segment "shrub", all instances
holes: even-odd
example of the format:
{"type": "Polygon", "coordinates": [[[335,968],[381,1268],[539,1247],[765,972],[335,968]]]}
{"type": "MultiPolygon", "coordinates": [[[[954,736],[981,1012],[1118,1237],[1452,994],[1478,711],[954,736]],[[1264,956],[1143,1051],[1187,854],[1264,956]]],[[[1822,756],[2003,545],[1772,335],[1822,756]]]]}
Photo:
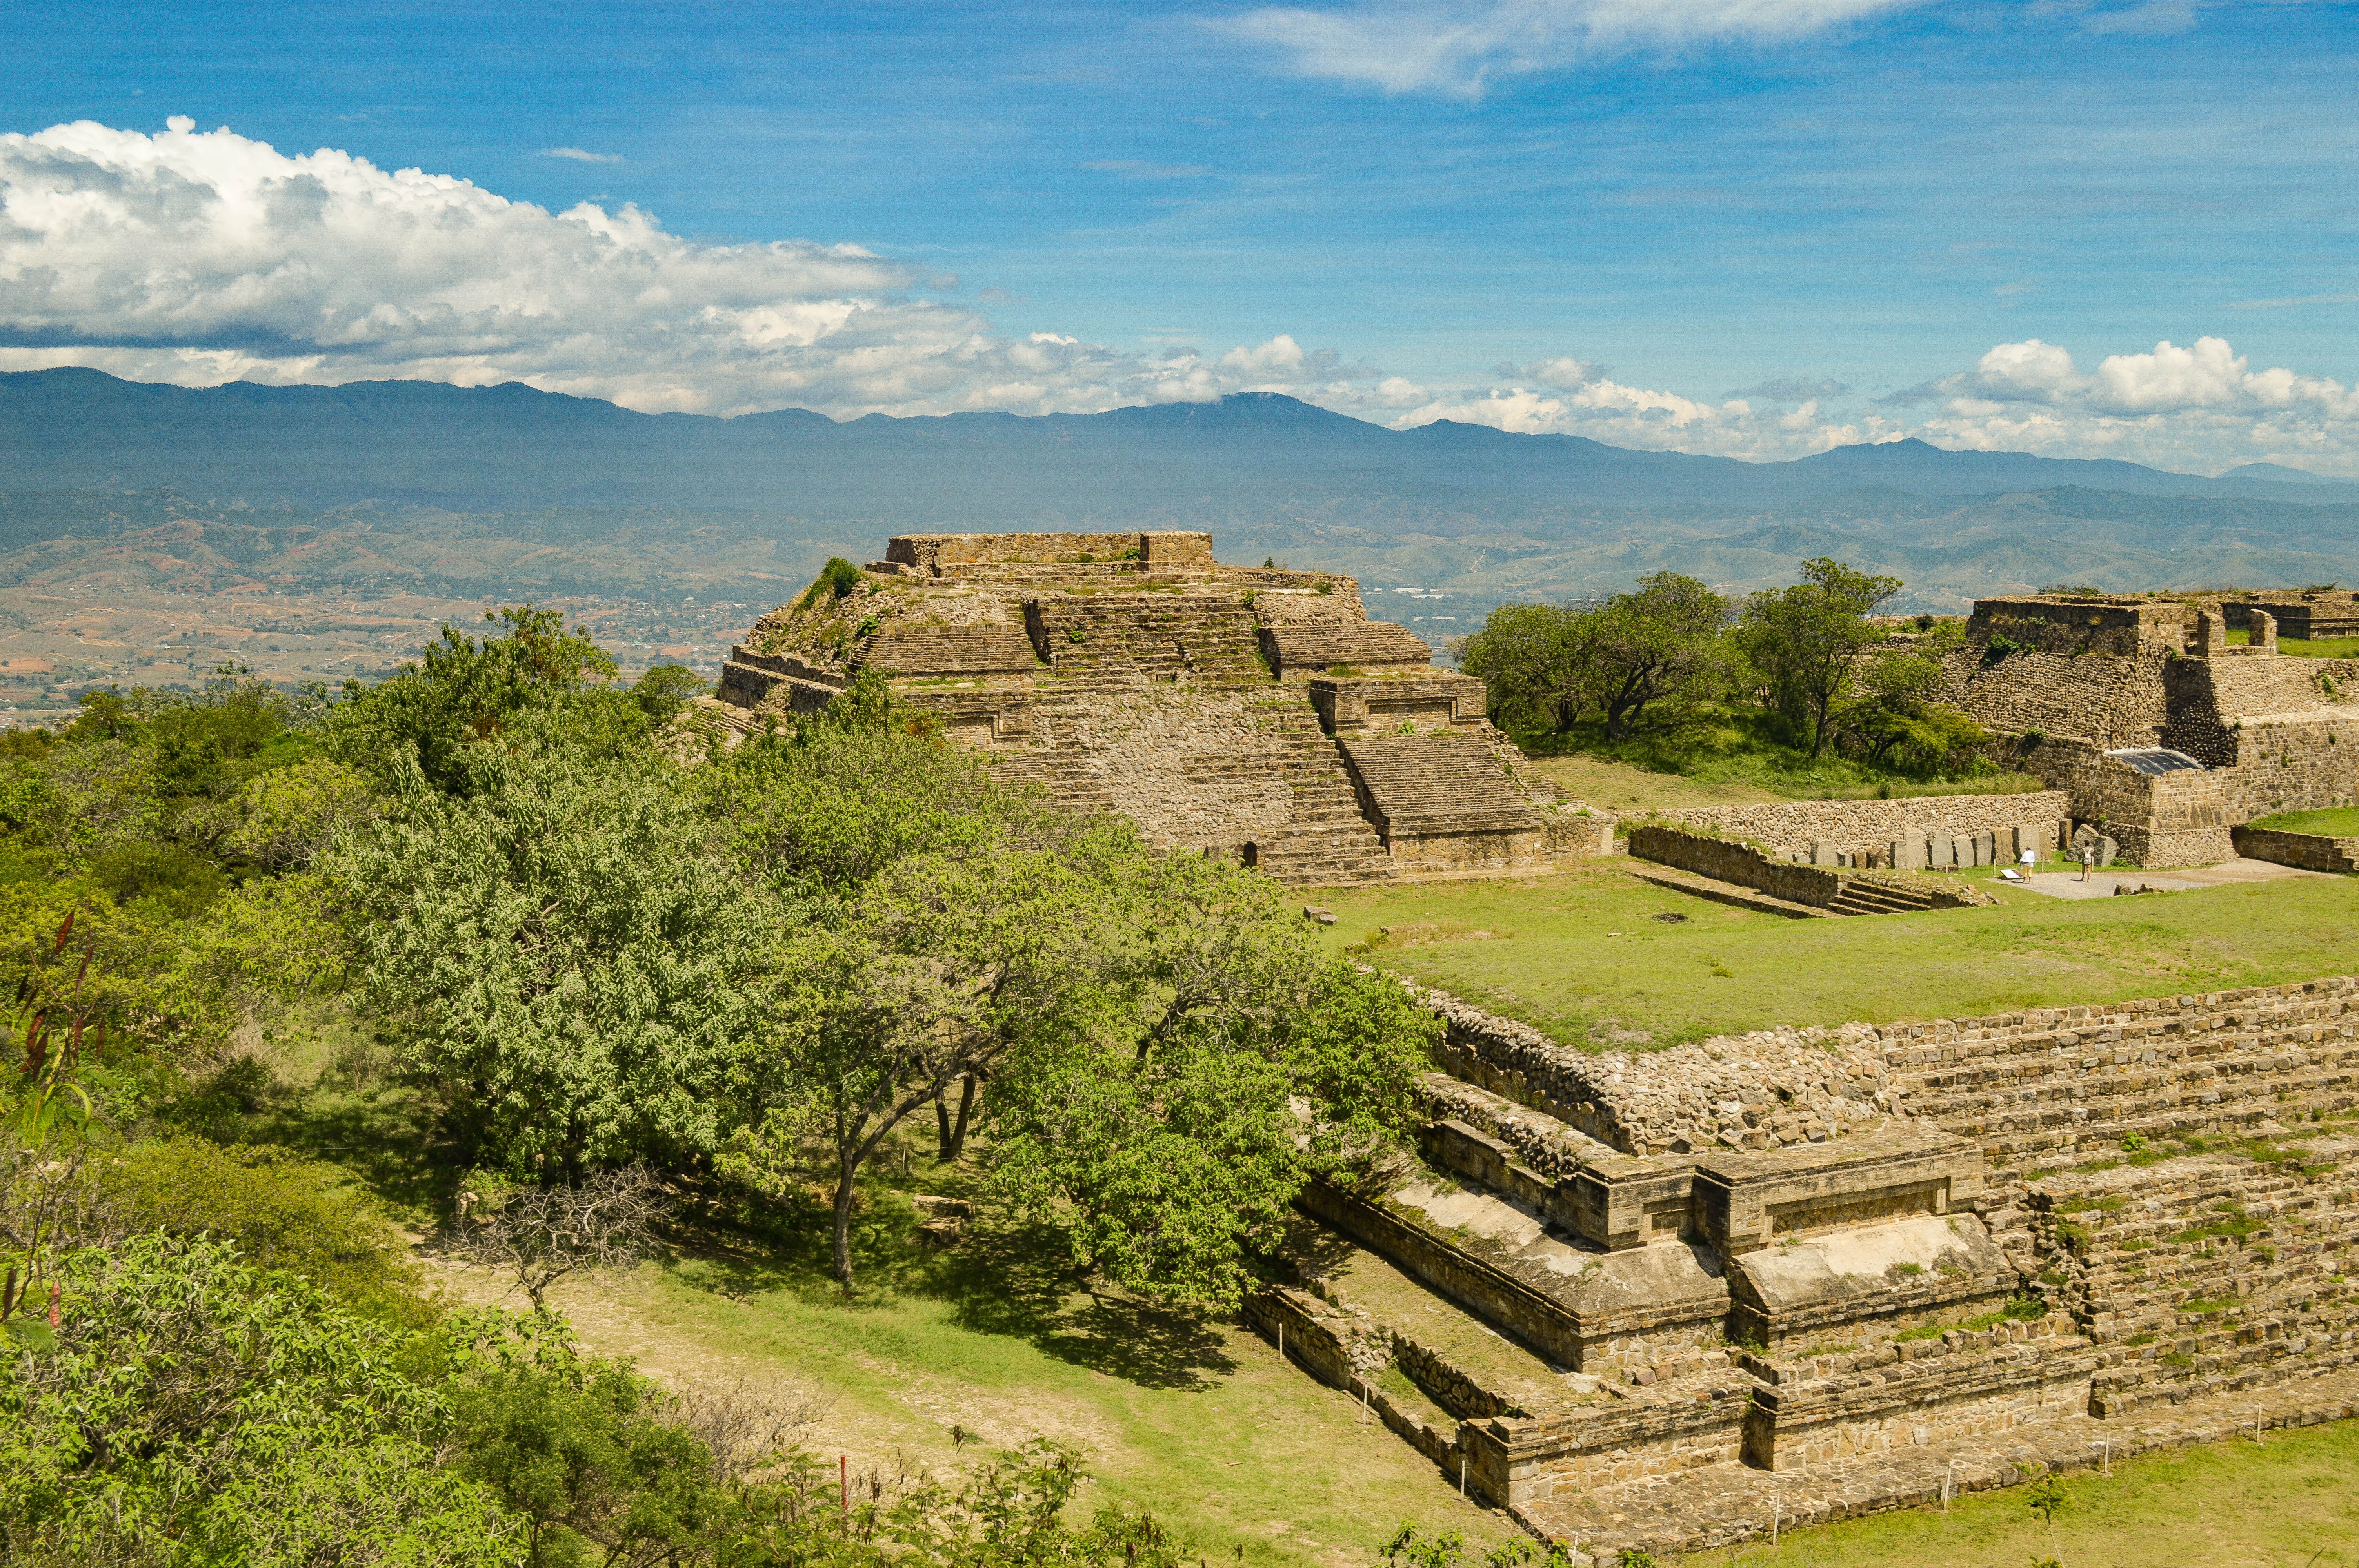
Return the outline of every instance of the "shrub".
{"type": "Polygon", "coordinates": [[[2028,651],[2027,645],[2000,633],[1995,633],[1987,642],[1981,657],[1981,665],[1986,668],[1995,665],[2013,654],[2028,651]]]}
{"type": "Polygon", "coordinates": [[[818,600],[823,593],[832,600],[840,600],[852,592],[861,580],[861,572],[855,565],[842,557],[836,557],[829,559],[799,602],[800,606],[807,607],[818,600]]]}
{"type": "Polygon", "coordinates": [[[522,1542],[516,1524],[478,1487],[437,1466],[429,1444],[442,1415],[439,1399],[396,1371],[396,1336],[343,1312],[310,1284],[245,1265],[228,1243],[142,1236],[113,1249],[86,1249],[66,1260],[57,1350],[0,1361],[0,1529],[10,1561],[168,1563],[405,1562],[465,1568],[513,1563],[522,1542]]]}
{"type": "Polygon", "coordinates": [[[425,1297],[419,1271],[401,1238],[374,1202],[353,1189],[344,1170],[271,1147],[219,1147],[200,1138],[173,1138],[135,1144],[102,1172],[101,1187],[130,1228],[211,1238],[234,1244],[243,1266],[302,1276],[361,1317],[405,1327],[423,1327],[439,1318],[439,1310],[425,1297]]]}

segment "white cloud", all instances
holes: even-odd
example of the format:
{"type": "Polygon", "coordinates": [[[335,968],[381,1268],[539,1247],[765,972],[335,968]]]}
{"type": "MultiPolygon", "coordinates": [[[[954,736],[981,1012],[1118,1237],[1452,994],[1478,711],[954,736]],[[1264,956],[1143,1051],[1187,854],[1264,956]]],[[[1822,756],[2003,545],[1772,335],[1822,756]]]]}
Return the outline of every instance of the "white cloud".
{"type": "Polygon", "coordinates": [[[541,157],[597,164],[616,163],[621,161],[620,155],[597,153],[573,146],[558,146],[541,150],[541,157]]]}
{"type": "Polygon", "coordinates": [[[1585,58],[1718,41],[1778,41],[1805,36],[1874,14],[1899,8],[1914,0],[1453,0],[1439,5],[1403,0],[1365,0],[1360,4],[1320,9],[1299,5],[1267,5],[1206,23],[1213,29],[1277,49],[1294,74],[1368,83],[1393,92],[1432,92],[1475,98],[1499,79],[1554,70],[1585,58]]]}
{"type": "Polygon", "coordinates": [[[1708,453],[1760,460],[1788,459],[1842,445],[1913,436],[1949,449],[2025,451],[2053,457],[2117,458],[2179,472],[2213,472],[2251,461],[2275,461],[2323,475],[2359,476],[2359,394],[2332,379],[2282,369],[2255,370],[2225,340],[2206,336],[2185,347],[2164,341],[2149,351],[2112,354],[2084,373],[2067,349],[2035,339],[1993,346],[1973,365],[1847,415],[1827,411],[1822,404],[1845,390],[1839,383],[1772,382],[1716,404],[1623,384],[1600,374],[1544,380],[1547,367],[1591,362],[1560,358],[1518,367],[1517,384],[1440,395],[1395,421],[1405,426],[1448,418],[1519,431],[1574,434],[1619,446],[1708,453]],[[1777,400],[1810,394],[1789,409],[1756,409],[1747,395],[1777,400]]]}
{"type": "Polygon", "coordinates": [[[2181,471],[2217,470],[2253,460],[2278,461],[2324,473],[2359,474],[2359,395],[2334,380],[2278,368],[2256,371],[2225,340],[2206,335],[2187,347],[2162,341],[2148,351],[2108,355],[2093,373],[2082,373],[2068,350],[2035,340],[1995,346],[1970,371],[1937,379],[1887,402],[1935,406],[1913,432],[1939,445],[2080,457],[2115,457],[2181,471]]]}
{"type": "Polygon", "coordinates": [[[1494,367],[1498,384],[1436,388],[1286,334],[1218,352],[1180,344],[1144,353],[1049,332],[1007,337],[976,310],[920,293],[955,283],[856,246],[799,242],[708,246],[679,238],[638,208],[549,211],[417,169],[390,172],[332,149],[292,157],[224,129],[203,134],[180,116],[155,137],[85,123],[0,138],[0,370],[82,363],[139,380],[204,385],[234,379],[279,384],[407,378],[480,384],[509,380],[645,409],[730,413],[798,406],[837,415],[1082,411],[1267,390],[1398,427],[1446,418],[1587,437],[1612,444],[1767,460],[1913,434],[1944,446],[2121,458],[2190,471],[2267,460],[2334,475],[2359,473],[2359,396],[2331,378],[2253,366],[2220,337],[2107,356],[2085,373],[2066,348],[2034,338],[1994,346],[1972,365],[1855,412],[1832,408],[1841,384],[1771,381],[1715,403],[1616,381],[1600,362],[1566,353],[1494,367]]]}
{"type": "Polygon", "coordinates": [[[835,413],[932,413],[976,407],[1029,413],[1215,397],[1238,390],[1286,390],[1343,408],[1395,409],[1425,399],[1425,390],[1283,338],[1219,357],[1176,348],[1153,358],[1051,334],[1002,337],[977,312],[917,292],[953,284],[857,246],[799,242],[711,246],[679,238],[643,210],[581,204],[558,213],[417,168],[390,172],[336,150],[289,157],[224,129],[201,135],[181,116],[157,137],[82,122],[0,139],[0,369],[82,363],[136,379],[200,384],[239,379],[277,384],[404,377],[477,384],[510,380],[646,409],[730,413],[794,405],[835,413]]]}
{"type": "MultiPolygon", "coordinates": [[[[1446,418],[1519,432],[1576,435],[1614,446],[1707,453],[1756,460],[1779,460],[1842,445],[1887,438],[1902,433],[1898,426],[1879,415],[1837,423],[1821,418],[1820,401],[1811,398],[1788,410],[1757,411],[1742,398],[1713,404],[1670,393],[1625,385],[1600,374],[1571,387],[1517,385],[1438,396],[1394,422],[1404,427],[1446,418]]],[[[1570,360],[1541,363],[1586,363],[1570,360]]]]}

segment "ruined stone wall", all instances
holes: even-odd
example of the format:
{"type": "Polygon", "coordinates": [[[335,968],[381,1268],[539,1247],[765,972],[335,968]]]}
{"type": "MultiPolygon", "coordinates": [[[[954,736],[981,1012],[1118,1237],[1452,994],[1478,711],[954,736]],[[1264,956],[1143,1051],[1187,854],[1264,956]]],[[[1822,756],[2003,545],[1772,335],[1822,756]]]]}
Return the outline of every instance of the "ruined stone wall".
{"type": "Polygon", "coordinates": [[[2235,1389],[2256,1387],[2359,1363],[2359,1289],[2350,1279],[2359,1257],[2359,1198],[2351,1186],[2359,1167],[2359,1141],[2345,1133],[2322,1137],[2299,1124],[2254,1146],[2266,1159],[2238,1148],[2134,1162],[2098,1162],[2072,1171],[2041,1174],[2026,1195],[2037,1227],[2039,1265],[2051,1290],[2104,1352],[2091,1402],[2095,1414],[2113,1415],[2235,1389]]]}
{"type": "Polygon", "coordinates": [[[2121,860],[2146,868],[2212,865],[2234,856],[2228,827],[2244,816],[2236,777],[2223,771],[2185,769],[2156,774],[2142,773],[2083,740],[2049,738],[2026,754],[2024,765],[2070,795],[2074,820],[2093,824],[2117,843],[2121,860]]]}
{"type": "Polygon", "coordinates": [[[2013,596],[1977,600],[1967,625],[1967,640],[1979,647],[2001,637],[2021,647],[2064,657],[2102,656],[2130,657],[2155,656],[2184,648],[2196,607],[2184,601],[2109,597],[2013,596]]]}
{"type": "Polygon", "coordinates": [[[1762,843],[1775,856],[1804,851],[1814,842],[1831,842],[1848,849],[1883,847],[1908,828],[1944,830],[1955,836],[2029,828],[2043,853],[2059,849],[2058,824],[2071,816],[2071,796],[2061,790],[1990,795],[1949,795],[1868,800],[1832,800],[1686,808],[1660,814],[1662,821],[1762,843]]]}
{"type": "Polygon", "coordinates": [[[2226,625],[2247,630],[2255,609],[2268,614],[2277,620],[2279,636],[2305,639],[2359,637],[2359,591],[2264,591],[2223,594],[2221,600],[2226,625]]]}
{"type": "Polygon", "coordinates": [[[1988,729],[2000,734],[2081,738],[2105,749],[2157,745],[2169,717],[2162,673],[2169,659],[2161,650],[2127,656],[2104,654],[2070,654],[2046,651],[2017,652],[1985,665],[1984,649],[1971,645],[1948,654],[1942,662],[1951,702],[1988,729]]]}
{"type": "Polygon", "coordinates": [[[1984,1440],[2086,1414],[2095,1357],[2044,1324],[2049,1333],[2019,1343],[2002,1334],[2000,1344],[1970,1349],[1929,1341],[1879,1346],[1875,1369],[1838,1374],[1812,1382],[1777,1384],[1756,1390],[1746,1427],[1745,1451],[1748,1462],[1764,1470],[1787,1471],[1905,1449],[1984,1440]]]}
{"type": "Polygon", "coordinates": [[[1751,845],[1650,824],[1641,824],[1629,830],[1631,854],[1735,884],[1756,888],[1793,903],[1822,908],[1832,905],[1841,894],[1843,879],[1835,872],[1771,859],[1751,845]]]}
{"type": "Polygon", "coordinates": [[[2150,1137],[2234,1130],[2284,1114],[2341,1113],[2359,1105],[2359,979],[2338,978],[2293,984],[1880,1028],[1846,1054],[1873,1054],[1887,1106],[1981,1143],[1995,1163],[2117,1141],[2128,1131],[2150,1137]]]}
{"type": "Polygon", "coordinates": [[[1412,989],[1445,1022],[1440,1065],[1491,1091],[1538,1109],[1627,1154],[1709,1147],[1788,1148],[1916,1119],[1975,1141],[1997,1164],[2122,1137],[2245,1128],[2285,1108],[2339,1114],[2359,1106],[2359,979],[2338,978],[2270,987],[1932,1022],[1767,1031],[1647,1052],[1582,1051],[1431,989],[1412,989]]]}
{"type": "Polygon", "coordinates": [[[2314,871],[2343,873],[2359,872],[2359,838],[2342,838],[2241,827],[2231,829],[2237,852],[2244,857],[2314,871]]]}
{"type": "Polygon", "coordinates": [[[2359,711],[2343,710],[2275,719],[2246,718],[2234,730],[2235,764],[2220,774],[2235,821],[2283,812],[2348,806],[2359,800],[2359,711]]]}

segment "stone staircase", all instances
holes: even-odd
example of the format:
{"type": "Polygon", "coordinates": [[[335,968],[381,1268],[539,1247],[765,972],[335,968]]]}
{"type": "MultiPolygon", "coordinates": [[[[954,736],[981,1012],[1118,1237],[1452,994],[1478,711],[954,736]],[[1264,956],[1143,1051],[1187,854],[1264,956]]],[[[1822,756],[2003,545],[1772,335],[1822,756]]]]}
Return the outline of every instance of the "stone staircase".
{"type": "Polygon", "coordinates": [[[2313,1040],[2257,1049],[2255,1039],[2262,1010],[2228,1008],[2218,1016],[2218,1028],[2192,1028],[2183,1019],[2148,1029],[2134,1018],[2079,1020],[2062,1026],[2017,1025],[1993,1038],[1973,1041],[1962,1057],[1918,1067],[1911,1049],[1888,1054],[1908,1113],[1981,1142],[1995,1159],[2071,1149],[2097,1133],[2113,1144],[2132,1132],[2149,1139],[2258,1127],[2292,1107],[2340,1112],[2359,1105],[2359,1040],[2339,1026],[2316,1029],[2313,1040]]]}
{"type": "Polygon", "coordinates": [[[1834,914],[1844,915],[1863,915],[1924,912],[1940,907],[1933,892],[1894,883],[1865,881],[1856,878],[1843,878],[1841,892],[1827,907],[1834,914]]]}
{"type": "MultiPolygon", "coordinates": [[[[1544,1536],[1591,1549],[1691,1552],[1768,1534],[1767,1503],[1788,1526],[1930,1501],[1927,1488],[2012,1485],[2033,1464],[2067,1466],[2255,1424],[2302,1424],[2359,1411],[2359,1049],[2347,981],[2261,991],[1894,1028],[1867,1037],[1895,1114],[1882,1128],[1787,1148],[1635,1155],[1601,1139],[1625,1108],[1545,1102],[1525,1062],[1458,1030],[1418,1089],[1427,1116],[1420,1152],[1352,1192],[1313,1186],[1288,1250],[1295,1279],[1256,1300],[1247,1318],[1304,1369],[1343,1390],[1456,1482],[1544,1536]],[[2069,1129],[2082,1155],[2077,1169],[1986,1173],[1984,1166],[2069,1129]],[[2122,1150],[2125,1132],[2196,1121],[2209,1130],[2172,1151],[2122,1150]]],[[[1607,1077],[1582,1095],[1614,1096],[1607,1077]]]]}
{"type": "Polygon", "coordinates": [[[1538,822],[1530,803],[1504,771],[1485,735],[1442,733],[1352,737],[1339,742],[1363,803],[1388,834],[1530,830],[1538,822]]]}
{"type": "Polygon", "coordinates": [[[1395,874],[1381,837],[1366,819],[1338,747],[1319,727],[1314,710],[1289,697],[1275,697],[1263,707],[1263,730],[1276,750],[1277,772],[1293,793],[1293,806],[1284,831],[1271,841],[1256,845],[1256,864],[1288,885],[1348,885],[1387,881],[1395,874]]]}
{"type": "Polygon", "coordinates": [[[1026,629],[1038,656],[1059,677],[1081,683],[1068,689],[1113,689],[1136,683],[1187,681],[1213,689],[1266,682],[1272,678],[1259,651],[1256,623],[1242,592],[1219,587],[1190,587],[1168,589],[1113,590],[1102,593],[1045,593],[1025,600],[1026,629]]]}
{"type": "Polygon", "coordinates": [[[2035,1183],[2028,1196],[2051,1297],[2065,1304],[2109,1355],[2096,1377],[2093,1408],[2105,1416],[2282,1381],[2293,1364],[2306,1376],[2359,1364],[2359,1292],[2347,1274],[2359,1259],[2359,1211],[2348,1184],[2359,1171],[2359,1137],[2345,1135],[2302,1144],[2302,1153],[2277,1159],[2281,1145],[2258,1145],[2271,1158],[2255,1159],[2250,1149],[2055,1174],[2035,1183]]]}
{"type": "MultiPolygon", "coordinates": [[[[1108,719],[1132,705],[1191,702],[1197,696],[1244,703],[1251,731],[1233,745],[1202,747],[1173,760],[1180,784],[1214,791],[1278,788],[1285,793],[1284,816],[1249,838],[1251,863],[1288,885],[1354,885],[1389,881],[1396,875],[1382,838],[1364,816],[1342,754],[1298,689],[1280,686],[1259,661],[1251,613],[1234,592],[1191,591],[1120,596],[1045,596],[1027,602],[1027,621],[1049,667],[1033,683],[1033,743],[1003,757],[1002,776],[1040,784],[1060,806],[1092,812],[1118,808],[1113,776],[1125,765],[1110,750],[1108,719]]],[[[1132,810],[1152,834],[1159,827],[1150,814],[1132,810]]],[[[1188,825],[1177,820],[1159,825],[1169,834],[1188,825]]]]}

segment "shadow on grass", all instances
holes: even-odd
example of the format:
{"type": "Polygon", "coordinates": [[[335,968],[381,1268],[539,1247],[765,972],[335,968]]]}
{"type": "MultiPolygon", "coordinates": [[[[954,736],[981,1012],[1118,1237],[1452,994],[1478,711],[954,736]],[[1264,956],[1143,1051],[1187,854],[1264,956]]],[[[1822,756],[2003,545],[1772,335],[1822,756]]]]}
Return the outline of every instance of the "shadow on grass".
{"type": "Polygon", "coordinates": [[[970,1172],[938,1167],[908,1180],[934,1194],[974,1202],[977,1215],[962,1237],[947,1245],[931,1242],[919,1228],[920,1216],[890,1177],[864,1181],[852,1234],[855,1289],[848,1298],[832,1279],[831,1213],[814,1199],[780,1206],[754,1227],[722,1220],[681,1230],[669,1269],[691,1287],[736,1299],[787,1293],[813,1309],[854,1314],[887,1309],[901,1298],[918,1297],[948,1303],[956,1326],[973,1333],[1022,1339],[1054,1358],[1153,1389],[1199,1388],[1236,1368],[1214,1325],[1200,1314],[1158,1306],[1082,1274],[1060,1229],[1006,1216],[970,1172]]]}
{"type": "Polygon", "coordinates": [[[424,1224],[446,1206],[457,1183],[462,1161],[444,1133],[428,1094],[401,1083],[357,1082],[332,1069],[307,1086],[273,1078],[252,1058],[240,1058],[158,1108],[159,1119],[170,1126],[222,1144],[271,1145],[340,1165],[401,1217],[424,1224]]]}

